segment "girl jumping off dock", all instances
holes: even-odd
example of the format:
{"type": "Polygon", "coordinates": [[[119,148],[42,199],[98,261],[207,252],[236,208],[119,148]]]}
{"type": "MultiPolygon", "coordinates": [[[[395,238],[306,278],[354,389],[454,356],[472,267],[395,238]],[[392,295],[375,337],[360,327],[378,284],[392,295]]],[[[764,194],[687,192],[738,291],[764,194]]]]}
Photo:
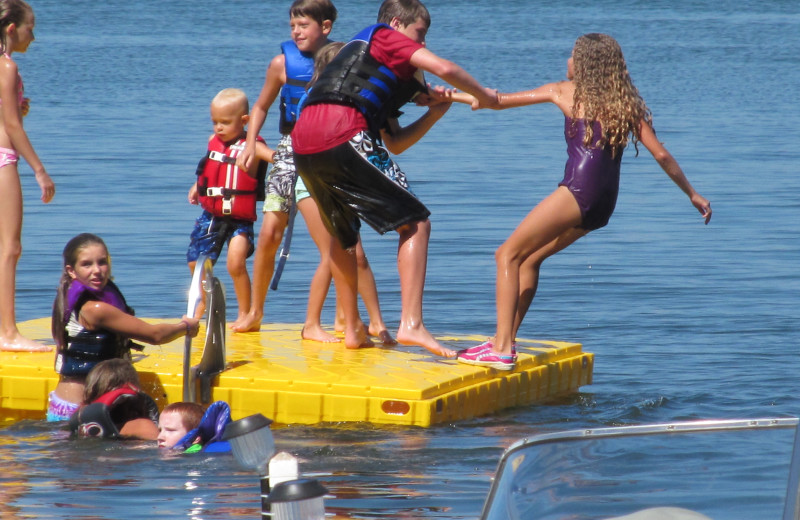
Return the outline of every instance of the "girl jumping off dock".
{"type": "Polygon", "coordinates": [[[51,348],[21,336],[16,326],[15,297],[16,266],[21,254],[21,237],[23,206],[21,183],[17,165],[20,155],[24,158],[35,174],[35,178],[41,189],[41,199],[45,204],[51,201],[55,192],[55,187],[29,140],[22,124],[22,117],[28,113],[29,101],[24,97],[23,84],[16,64],[11,57],[12,52],[25,52],[34,38],[33,31],[35,20],[32,8],[23,0],[0,0],[0,191],[4,200],[0,206],[0,350],[13,351],[47,351],[51,348]]]}
{"type": "Polygon", "coordinates": [[[632,135],[635,148],[640,141],[666,173],[690,199],[707,224],[712,214],[709,201],[695,191],[675,159],[658,140],[652,126],[652,115],[630,79],[620,45],[609,35],[592,33],[579,37],[567,62],[567,81],[547,84],[535,89],[511,94],[498,94],[500,109],[550,102],[559,107],[564,114],[568,157],[564,178],[556,189],[530,212],[495,254],[497,267],[496,291],[497,325],[495,336],[482,344],[459,352],[458,362],[512,371],[516,362],[515,340],[517,332],[535,295],[542,262],[592,231],[606,225],[614,209],[617,197],[622,153],[632,135]]]}

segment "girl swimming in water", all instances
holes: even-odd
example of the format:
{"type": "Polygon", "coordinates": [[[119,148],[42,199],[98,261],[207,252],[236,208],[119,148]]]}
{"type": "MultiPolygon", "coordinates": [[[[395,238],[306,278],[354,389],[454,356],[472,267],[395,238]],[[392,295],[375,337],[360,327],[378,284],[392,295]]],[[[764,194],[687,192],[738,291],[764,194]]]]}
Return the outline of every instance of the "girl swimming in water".
{"type": "Polygon", "coordinates": [[[516,362],[515,337],[536,292],[540,268],[543,261],[592,231],[606,225],[614,209],[618,191],[621,156],[631,136],[638,153],[638,143],[643,144],[666,173],[690,199],[707,224],[712,214],[709,201],[696,192],[673,157],[658,140],[652,127],[651,113],[630,79],[620,45],[609,35],[593,33],[579,37],[567,62],[567,80],[512,94],[498,94],[499,108],[509,108],[548,102],[557,105],[564,114],[568,157],[564,178],[557,189],[537,205],[525,218],[495,254],[497,267],[496,291],[497,327],[495,336],[482,344],[459,352],[458,362],[512,371],[516,362]]]}
{"type": "Polygon", "coordinates": [[[111,261],[105,244],[101,238],[92,234],[84,233],[70,239],[63,252],[63,272],[53,308],[52,333],[57,346],[55,369],[60,375],[59,383],[50,395],[47,418],[52,421],[68,419],[83,400],[87,374],[94,366],[106,359],[129,358],[131,348],[140,348],[130,340],[137,340],[152,344],[164,344],[184,336],[194,337],[198,334],[199,320],[184,315],[179,322],[152,324],[136,318],[118,288],[111,280],[111,261]]]}
{"type": "Polygon", "coordinates": [[[0,350],[13,351],[47,351],[51,348],[23,337],[17,329],[15,310],[15,279],[17,263],[21,254],[21,237],[23,206],[21,184],[17,164],[20,156],[24,158],[34,172],[35,178],[41,190],[41,199],[45,204],[51,201],[55,192],[55,187],[29,140],[22,124],[22,117],[27,114],[29,103],[24,94],[22,81],[16,64],[11,57],[12,52],[25,52],[34,38],[33,31],[35,20],[32,8],[22,0],[0,0],[0,192],[4,201],[0,204],[0,350]]]}

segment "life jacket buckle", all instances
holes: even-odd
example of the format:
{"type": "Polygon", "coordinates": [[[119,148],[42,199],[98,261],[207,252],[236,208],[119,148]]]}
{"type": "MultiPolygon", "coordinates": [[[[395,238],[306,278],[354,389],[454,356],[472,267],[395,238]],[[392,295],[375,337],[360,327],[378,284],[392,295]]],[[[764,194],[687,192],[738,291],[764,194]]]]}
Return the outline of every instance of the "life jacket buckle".
{"type": "Polygon", "coordinates": [[[216,151],[209,151],[208,154],[208,158],[214,161],[221,162],[226,162],[227,156],[223,153],[216,151]]]}
{"type": "Polygon", "coordinates": [[[220,197],[224,196],[223,191],[224,188],[220,187],[207,187],[206,190],[206,196],[209,197],[220,197]]]}

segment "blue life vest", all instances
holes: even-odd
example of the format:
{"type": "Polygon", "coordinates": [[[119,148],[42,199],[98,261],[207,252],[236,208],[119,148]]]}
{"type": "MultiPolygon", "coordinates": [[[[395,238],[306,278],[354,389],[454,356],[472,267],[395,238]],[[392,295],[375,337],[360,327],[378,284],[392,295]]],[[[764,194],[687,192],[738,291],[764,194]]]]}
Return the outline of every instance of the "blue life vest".
{"type": "Polygon", "coordinates": [[[415,94],[427,89],[416,79],[402,80],[387,67],[373,58],[369,52],[373,36],[377,30],[385,28],[393,31],[387,24],[375,24],[364,29],[345,45],[324,70],[309,93],[305,104],[307,106],[319,103],[343,103],[353,105],[363,113],[372,131],[376,133],[385,125],[388,118],[395,118],[399,116],[399,108],[412,99],[415,94]]]}
{"type": "MultiPolygon", "coordinates": [[[[110,331],[105,330],[91,331],[83,329],[75,335],[70,335],[67,330],[61,331],[64,341],[57,341],[58,345],[55,362],[55,371],[63,376],[85,376],[99,362],[108,359],[128,357],[131,348],[142,349],[128,339],[110,331]]],[[[77,317],[82,306],[89,301],[103,301],[129,314],[133,314],[133,309],[128,307],[123,296],[115,284],[110,279],[101,291],[95,291],[76,280],[72,280],[67,292],[63,320],[66,326],[73,314],[77,317]]]]}
{"type": "Polygon", "coordinates": [[[298,103],[305,93],[306,87],[314,72],[314,59],[313,54],[300,51],[294,42],[290,40],[280,44],[285,60],[286,82],[280,90],[280,117],[279,130],[281,134],[288,135],[292,130],[299,115],[298,103]]]}
{"type": "Polygon", "coordinates": [[[185,450],[190,449],[194,444],[197,439],[202,447],[199,451],[206,452],[227,452],[231,451],[231,447],[228,441],[222,440],[222,436],[226,426],[231,422],[231,415],[230,406],[225,401],[216,401],[210,405],[204,414],[200,422],[199,426],[191,430],[180,440],[174,445],[172,449],[185,450]]]}

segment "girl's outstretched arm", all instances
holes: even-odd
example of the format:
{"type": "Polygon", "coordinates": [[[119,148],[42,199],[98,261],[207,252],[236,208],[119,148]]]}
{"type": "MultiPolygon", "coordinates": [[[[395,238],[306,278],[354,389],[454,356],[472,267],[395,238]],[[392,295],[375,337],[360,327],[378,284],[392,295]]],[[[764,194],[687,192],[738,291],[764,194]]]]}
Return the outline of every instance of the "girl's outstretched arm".
{"type": "Polygon", "coordinates": [[[571,81],[562,81],[543,85],[534,89],[512,93],[498,93],[498,109],[513,108],[549,102],[557,105],[566,114],[571,113],[573,99],[574,87],[571,81]]]}
{"type": "Polygon", "coordinates": [[[80,312],[81,323],[90,330],[106,329],[135,340],[157,345],[169,342],[186,335],[193,337],[197,335],[199,327],[199,320],[185,316],[177,323],[164,323],[154,324],[148,323],[113,306],[103,302],[92,301],[84,304],[80,312]]]}
{"type": "Polygon", "coordinates": [[[657,138],[655,133],[650,125],[643,121],[640,124],[640,141],[645,146],[665,172],[686,195],[690,198],[691,202],[704,218],[706,225],[711,220],[712,212],[709,201],[696,192],[682,170],[678,163],[670,153],[657,138]]]}
{"type": "MultiPolygon", "coordinates": [[[[510,93],[497,93],[498,101],[497,105],[489,107],[498,110],[548,102],[556,104],[566,114],[571,112],[574,88],[569,80],[543,85],[535,89],[510,93]]],[[[473,109],[486,108],[476,98],[468,94],[439,86],[429,87],[429,93],[436,99],[472,105],[473,109]]]]}
{"type": "Polygon", "coordinates": [[[0,57],[0,100],[2,104],[2,119],[4,128],[13,148],[25,159],[34,172],[36,180],[40,187],[42,193],[41,200],[47,204],[54,197],[55,187],[29,140],[22,123],[22,115],[17,97],[18,81],[18,69],[16,63],[6,57],[0,57]]]}

